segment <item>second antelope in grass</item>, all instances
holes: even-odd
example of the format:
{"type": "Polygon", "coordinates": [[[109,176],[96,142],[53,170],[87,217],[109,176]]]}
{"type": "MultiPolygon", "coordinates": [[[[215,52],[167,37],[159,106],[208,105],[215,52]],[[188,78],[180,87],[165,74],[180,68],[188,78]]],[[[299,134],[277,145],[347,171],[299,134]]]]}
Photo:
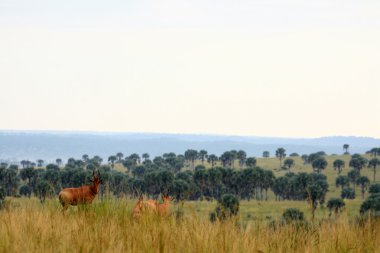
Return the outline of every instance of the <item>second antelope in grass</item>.
{"type": "Polygon", "coordinates": [[[139,218],[143,213],[152,212],[160,216],[166,216],[169,212],[169,205],[172,198],[170,197],[167,194],[162,196],[163,201],[162,205],[155,200],[148,200],[144,201],[142,194],[140,197],[133,210],[133,217],[135,218],[139,218]]]}

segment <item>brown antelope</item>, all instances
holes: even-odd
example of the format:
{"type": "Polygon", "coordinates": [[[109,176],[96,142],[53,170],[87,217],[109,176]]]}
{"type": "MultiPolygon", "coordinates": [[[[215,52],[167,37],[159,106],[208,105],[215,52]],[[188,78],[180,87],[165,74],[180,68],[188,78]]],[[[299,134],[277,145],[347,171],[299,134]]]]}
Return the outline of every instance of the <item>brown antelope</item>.
{"type": "Polygon", "coordinates": [[[172,202],[173,198],[169,197],[168,194],[166,194],[162,196],[163,202],[162,204],[156,204],[157,208],[157,211],[158,215],[163,216],[167,216],[169,212],[169,205],[171,200],[172,202]]]}
{"type": "Polygon", "coordinates": [[[91,204],[95,197],[99,191],[99,187],[102,182],[99,171],[98,171],[96,175],[95,176],[95,171],[93,171],[93,177],[90,181],[92,182],[92,185],[87,185],[76,188],[64,188],[59,194],[59,200],[62,205],[63,208],[62,213],[63,211],[63,215],[70,205],[75,206],[79,204],[91,204]]]}
{"type": "Polygon", "coordinates": [[[142,213],[149,212],[153,212],[158,215],[161,216],[165,216],[168,214],[169,208],[169,204],[172,199],[167,195],[163,195],[162,198],[164,202],[160,204],[155,200],[148,200],[144,201],[142,196],[141,195],[133,210],[133,216],[134,218],[138,218],[140,217],[142,213]]]}
{"type": "Polygon", "coordinates": [[[152,212],[156,212],[157,210],[157,205],[156,201],[152,200],[143,201],[143,196],[141,195],[133,210],[133,218],[137,219],[144,213],[148,211],[152,212]]]}

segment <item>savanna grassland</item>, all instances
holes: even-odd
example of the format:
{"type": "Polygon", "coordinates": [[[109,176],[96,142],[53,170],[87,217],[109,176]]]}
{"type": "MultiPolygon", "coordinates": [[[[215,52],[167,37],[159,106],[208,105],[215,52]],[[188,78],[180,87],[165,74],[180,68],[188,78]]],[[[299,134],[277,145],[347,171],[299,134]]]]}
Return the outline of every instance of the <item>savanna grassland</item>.
{"type": "MultiPolygon", "coordinates": [[[[16,199],[10,202],[6,209],[0,213],[0,252],[377,252],[380,240],[380,223],[369,220],[361,224],[350,220],[344,213],[336,219],[314,222],[305,227],[299,227],[292,225],[270,225],[269,221],[262,220],[242,222],[238,218],[222,223],[211,223],[195,210],[201,203],[184,204],[181,208],[186,210],[185,214],[177,219],[176,210],[180,205],[171,207],[172,215],[166,218],[161,218],[154,215],[143,216],[138,222],[132,218],[131,211],[135,202],[123,199],[105,199],[97,202],[90,206],[78,208],[72,208],[65,217],[61,213],[57,201],[49,200],[42,206],[37,199],[16,199]]],[[[243,211],[249,203],[244,203],[241,207],[243,211]]],[[[275,203],[271,203],[273,209],[278,209],[275,203]]],[[[258,204],[252,201],[251,206],[258,204]]]]}
{"type": "MultiPolygon", "coordinates": [[[[37,198],[7,198],[5,207],[0,213],[0,252],[380,252],[380,222],[369,219],[363,221],[359,219],[359,211],[362,200],[357,186],[357,197],[353,200],[345,200],[346,207],[339,216],[329,215],[329,210],[324,206],[317,208],[315,221],[311,221],[311,207],[307,201],[277,201],[271,191],[267,201],[240,201],[240,209],[237,217],[225,222],[210,223],[209,215],[217,205],[217,201],[187,201],[171,204],[169,217],[164,218],[153,215],[146,215],[137,221],[132,218],[132,209],[138,200],[127,197],[119,198],[106,194],[102,198],[98,197],[91,206],[71,207],[64,217],[61,212],[61,207],[57,198],[47,199],[43,205],[37,198]],[[307,223],[300,225],[281,223],[281,214],[288,208],[297,208],[304,212],[307,223]]],[[[335,180],[337,173],[332,167],[333,161],[338,158],[344,160],[348,164],[350,155],[343,156],[327,156],[328,166],[322,173],[327,176],[329,187],[326,199],[340,196],[340,188],[335,188],[335,180]]],[[[277,178],[289,171],[279,170],[279,160],[275,158],[258,158],[257,165],[274,171],[277,178]]],[[[294,172],[312,172],[311,165],[304,165],[300,157],[293,157],[296,165],[290,170],[294,172]]],[[[372,179],[372,171],[365,167],[361,173],[372,179]]],[[[348,170],[347,165],[341,174],[346,175],[348,170]]],[[[123,170],[120,164],[114,169],[123,170]]]]}

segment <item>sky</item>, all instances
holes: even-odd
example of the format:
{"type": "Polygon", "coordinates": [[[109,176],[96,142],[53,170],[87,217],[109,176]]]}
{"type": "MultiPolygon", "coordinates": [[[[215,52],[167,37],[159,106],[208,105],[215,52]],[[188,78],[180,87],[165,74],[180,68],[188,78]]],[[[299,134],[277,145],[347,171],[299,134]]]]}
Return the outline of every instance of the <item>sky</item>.
{"type": "Polygon", "coordinates": [[[320,0],[316,1],[252,0],[228,0],[155,0],[111,1],[77,0],[58,1],[40,0],[0,0],[0,130],[43,130],[129,132],[180,133],[262,136],[282,137],[365,136],[380,138],[380,121],[379,112],[380,88],[380,2],[376,0],[356,1],[320,0]]]}

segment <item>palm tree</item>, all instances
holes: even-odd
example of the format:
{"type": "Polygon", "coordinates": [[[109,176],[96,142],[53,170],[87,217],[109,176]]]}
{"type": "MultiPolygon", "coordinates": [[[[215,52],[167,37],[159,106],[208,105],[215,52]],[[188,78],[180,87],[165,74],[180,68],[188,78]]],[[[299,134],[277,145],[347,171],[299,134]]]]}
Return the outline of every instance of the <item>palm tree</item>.
{"type": "Polygon", "coordinates": [[[286,169],[291,169],[294,165],[295,164],[293,159],[289,158],[287,159],[285,159],[284,163],[284,167],[288,168],[286,169]]]}
{"type": "Polygon", "coordinates": [[[121,163],[122,158],[124,157],[123,153],[119,152],[116,154],[117,160],[118,158],[118,163],[121,163]]]}
{"type": "Polygon", "coordinates": [[[366,166],[368,161],[364,157],[354,154],[356,155],[353,155],[349,163],[349,166],[356,169],[360,174],[361,169],[366,166]]]}
{"type": "Polygon", "coordinates": [[[344,151],[345,150],[344,154],[349,154],[348,150],[349,148],[349,144],[344,144],[343,147],[344,151]]]}
{"type": "Polygon", "coordinates": [[[144,160],[145,162],[148,158],[149,160],[149,156],[150,157],[148,153],[144,153],[143,152],[142,157],[144,160]]]}
{"type": "Polygon", "coordinates": [[[329,216],[330,215],[331,216],[333,209],[336,217],[343,208],[344,208],[345,204],[343,200],[344,199],[338,198],[333,198],[328,201],[327,206],[330,212],[329,216]]]}
{"type": "Polygon", "coordinates": [[[247,167],[251,168],[255,167],[257,162],[255,157],[250,157],[246,159],[246,163],[247,167]]]}
{"type": "Polygon", "coordinates": [[[86,163],[88,163],[89,159],[89,156],[87,154],[83,154],[85,155],[82,155],[82,160],[86,163]]]}
{"type": "Polygon", "coordinates": [[[201,161],[203,165],[204,163],[204,162],[207,158],[207,151],[205,150],[200,150],[198,154],[198,157],[201,161]]]}
{"type": "Polygon", "coordinates": [[[349,186],[349,181],[350,181],[348,177],[347,176],[339,175],[336,179],[336,187],[342,186],[341,187],[343,192],[343,188],[349,186]]]}
{"type": "Polygon", "coordinates": [[[376,170],[379,165],[380,167],[380,160],[378,158],[374,158],[370,160],[368,164],[368,168],[369,167],[373,169],[373,182],[377,181],[376,180],[376,170]]]}
{"type": "Polygon", "coordinates": [[[196,158],[197,160],[198,155],[198,151],[191,149],[189,149],[185,151],[184,155],[186,160],[190,162],[191,168],[193,171],[195,166],[195,163],[194,165],[196,158]]]}
{"type": "Polygon", "coordinates": [[[276,156],[280,161],[280,168],[282,164],[282,160],[285,156],[286,158],[286,152],[285,154],[286,150],[285,149],[281,147],[282,148],[278,148],[276,151],[276,156]]]}
{"type": "Polygon", "coordinates": [[[376,158],[377,154],[378,156],[379,150],[380,148],[372,148],[369,152],[371,155],[372,156],[376,158]]]}
{"type": "Polygon", "coordinates": [[[241,169],[246,161],[247,155],[245,151],[241,150],[240,149],[237,153],[237,158],[239,161],[239,166],[241,169]]]}
{"type": "Polygon", "coordinates": [[[111,163],[111,167],[114,168],[114,164],[117,159],[118,158],[114,155],[108,157],[108,161],[111,163]]]}
{"type": "Polygon", "coordinates": [[[56,160],[56,164],[59,166],[61,166],[62,162],[62,159],[61,158],[57,158],[56,160]]]}
{"type": "Polygon", "coordinates": [[[207,161],[209,163],[210,163],[212,168],[213,168],[218,160],[218,157],[216,155],[212,154],[208,156],[207,161]]]}
{"type": "Polygon", "coordinates": [[[353,184],[354,188],[354,192],[356,190],[356,186],[357,180],[360,176],[360,175],[359,171],[355,170],[350,170],[352,171],[349,171],[347,175],[349,179],[353,184]]]}
{"type": "Polygon", "coordinates": [[[44,162],[42,159],[38,159],[37,162],[38,167],[42,167],[44,162]]]}
{"type": "Polygon", "coordinates": [[[360,185],[361,189],[362,197],[364,200],[364,196],[365,192],[367,189],[370,183],[369,179],[365,176],[362,176],[358,178],[356,183],[359,185],[360,185]]]}
{"type": "Polygon", "coordinates": [[[317,171],[317,173],[320,173],[320,171],[325,169],[326,168],[328,164],[325,158],[323,157],[319,157],[321,158],[318,158],[312,162],[312,165],[313,169],[317,171]]]}
{"type": "Polygon", "coordinates": [[[336,170],[338,170],[338,174],[339,174],[343,171],[342,170],[345,166],[345,162],[343,160],[339,159],[338,159],[334,161],[333,164],[333,168],[336,170]]]}

